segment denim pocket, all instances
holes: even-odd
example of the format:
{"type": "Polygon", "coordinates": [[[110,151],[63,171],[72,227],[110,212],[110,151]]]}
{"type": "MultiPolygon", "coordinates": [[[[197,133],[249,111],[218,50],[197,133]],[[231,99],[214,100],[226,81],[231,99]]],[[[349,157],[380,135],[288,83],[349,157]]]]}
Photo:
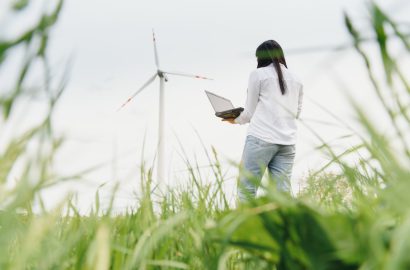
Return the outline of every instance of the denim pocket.
{"type": "Polygon", "coordinates": [[[245,148],[250,146],[251,145],[255,146],[256,144],[257,146],[257,143],[254,137],[249,135],[246,137],[245,144],[245,148]]]}

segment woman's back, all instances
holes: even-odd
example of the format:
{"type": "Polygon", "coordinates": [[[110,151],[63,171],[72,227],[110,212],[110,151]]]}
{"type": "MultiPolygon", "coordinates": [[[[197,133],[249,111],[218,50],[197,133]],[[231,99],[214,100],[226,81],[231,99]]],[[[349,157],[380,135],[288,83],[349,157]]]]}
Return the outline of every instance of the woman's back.
{"type": "Polygon", "coordinates": [[[270,143],[288,145],[295,144],[296,140],[296,119],[300,111],[300,109],[303,87],[300,81],[282,64],[280,64],[286,88],[283,95],[278,82],[278,76],[273,64],[264,67],[260,68],[253,71],[250,75],[248,89],[248,99],[245,108],[249,117],[250,125],[248,131],[248,135],[252,135],[270,143]],[[252,108],[254,104],[256,108],[252,108]]]}

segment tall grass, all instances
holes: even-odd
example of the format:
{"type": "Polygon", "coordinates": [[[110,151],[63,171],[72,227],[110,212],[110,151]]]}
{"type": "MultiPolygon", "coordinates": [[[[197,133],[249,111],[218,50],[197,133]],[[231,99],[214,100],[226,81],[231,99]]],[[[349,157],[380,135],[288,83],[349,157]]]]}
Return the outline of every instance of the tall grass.
{"type": "MultiPolygon", "coordinates": [[[[52,161],[63,141],[54,135],[52,123],[53,110],[64,90],[65,80],[52,89],[47,56],[48,35],[62,7],[61,0],[50,14],[44,14],[33,28],[10,41],[0,41],[0,61],[4,61],[14,49],[24,47],[27,55],[14,88],[1,96],[2,130],[13,116],[21,98],[29,91],[25,81],[35,60],[41,61],[46,74],[42,88],[46,97],[49,111],[40,124],[13,138],[4,148],[0,156],[0,269],[293,269],[410,269],[410,212],[408,207],[410,198],[407,194],[410,190],[409,137],[409,85],[403,72],[390,52],[388,30],[400,40],[406,50],[410,49],[408,40],[397,25],[375,4],[369,5],[370,17],[383,66],[384,78],[376,76],[373,69],[375,65],[362,46],[365,40],[356,28],[349,15],[345,14],[346,27],[352,38],[354,47],[368,72],[369,79],[390,122],[393,134],[389,137],[372,122],[358,103],[352,99],[352,107],[364,132],[358,135],[361,143],[339,155],[324,140],[321,148],[331,154],[331,163],[340,166],[340,173],[330,173],[320,169],[309,177],[306,189],[296,198],[277,192],[273,186],[268,185],[264,196],[232,209],[222,188],[225,180],[216,150],[206,151],[213,174],[212,179],[202,179],[199,166],[184,157],[189,174],[188,185],[171,189],[158,196],[152,175],[153,168],[142,162],[140,185],[142,193],[135,207],[121,214],[114,214],[111,209],[116,196],[114,191],[108,208],[101,209],[98,190],[93,211],[85,216],[80,214],[71,197],[66,198],[52,210],[33,213],[32,208],[35,201],[41,205],[40,191],[59,182],[52,170],[52,161]],[[33,141],[37,147],[35,158],[25,152],[33,141]],[[349,155],[358,156],[358,150],[363,158],[357,158],[354,164],[345,158],[349,155]]],[[[16,10],[24,10],[28,2],[20,1],[15,5],[16,10]]]]}

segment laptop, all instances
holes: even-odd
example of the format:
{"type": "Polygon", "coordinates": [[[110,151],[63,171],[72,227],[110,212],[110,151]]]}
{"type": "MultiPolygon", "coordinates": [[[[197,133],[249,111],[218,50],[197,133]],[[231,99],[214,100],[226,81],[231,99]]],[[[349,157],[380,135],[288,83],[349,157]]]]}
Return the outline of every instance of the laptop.
{"type": "Polygon", "coordinates": [[[205,90],[205,92],[209,98],[210,102],[213,107],[215,111],[215,115],[218,117],[226,119],[229,118],[234,118],[239,117],[240,113],[245,109],[241,107],[235,108],[234,107],[231,101],[225,98],[205,90]]]}

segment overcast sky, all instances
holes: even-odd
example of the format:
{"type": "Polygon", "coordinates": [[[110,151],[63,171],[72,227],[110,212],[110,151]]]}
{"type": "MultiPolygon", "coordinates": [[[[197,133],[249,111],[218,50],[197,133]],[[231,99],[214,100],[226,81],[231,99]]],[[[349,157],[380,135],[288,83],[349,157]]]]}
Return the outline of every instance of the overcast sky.
{"type": "MultiPolygon", "coordinates": [[[[52,33],[49,53],[54,70],[63,70],[66,62],[71,61],[69,84],[56,112],[55,125],[60,134],[65,134],[66,140],[57,163],[57,169],[64,175],[108,161],[104,168],[88,176],[84,184],[73,183],[47,193],[50,202],[55,200],[63,190],[73,189],[79,191],[80,204],[87,206],[92,201],[97,186],[106,182],[119,181],[123,184],[117,199],[119,207],[133,203],[132,190],[138,190],[138,176],[143,140],[146,133],[144,159],[151,165],[156,147],[158,126],[158,79],[140,94],[124,109],[117,112],[118,107],[156,71],[153,52],[152,29],[155,29],[161,68],[165,70],[186,72],[212,77],[213,82],[170,76],[165,88],[167,173],[170,183],[187,181],[183,173],[186,168],[180,156],[182,151],[178,143],[178,138],[192,161],[195,155],[200,166],[208,165],[197,131],[208,150],[213,145],[218,152],[229,181],[227,193],[232,193],[237,170],[229,164],[228,159],[239,163],[243,149],[247,127],[223,123],[216,117],[204,93],[205,89],[229,98],[235,106],[244,106],[248,75],[256,66],[254,52],[259,43],[273,38],[283,46],[289,69],[301,78],[306,93],[301,120],[328,141],[344,147],[355,142],[337,141],[338,137],[349,133],[314,103],[320,104],[349,123],[353,118],[343,91],[351,91],[358,100],[371,101],[373,97],[362,62],[353,50],[334,52],[327,50],[301,53],[298,49],[349,44],[350,40],[343,23],[343,11],[347,11],[361,30],[369,34],[367,1],[350,0],[286,1],[260,0],[256,1],[234,0],[174,0],[141,1],[123,0],[67,0],[58,22],[52,33]]],[[[308,172],[323,165],[327,157],[314,150],[318,142],[309,130],[300,124],[296,161],[294,166],[293,189],[298,190],[298,183],[308,172]]],[[[7,27],[0,29],[2,37],[11,36],[36,20],[44,5],[43,1],[33,1],[30,11],[17,17],[3,10],[0,14],[0,22],[7,27]]],[[[405,21],[410,16],[410,8],[406,1],[390,1],[378,1],[396,20],[405,21]]],[[[1,70],[0,78],[7,86],[7,77],[13,72],[11,67],[8,71],[1,70]]],[[[31,107],[37,108],[34,100],[31,107]]],[[[369,112],[376,114],[369,106],[369,112]]]]}

